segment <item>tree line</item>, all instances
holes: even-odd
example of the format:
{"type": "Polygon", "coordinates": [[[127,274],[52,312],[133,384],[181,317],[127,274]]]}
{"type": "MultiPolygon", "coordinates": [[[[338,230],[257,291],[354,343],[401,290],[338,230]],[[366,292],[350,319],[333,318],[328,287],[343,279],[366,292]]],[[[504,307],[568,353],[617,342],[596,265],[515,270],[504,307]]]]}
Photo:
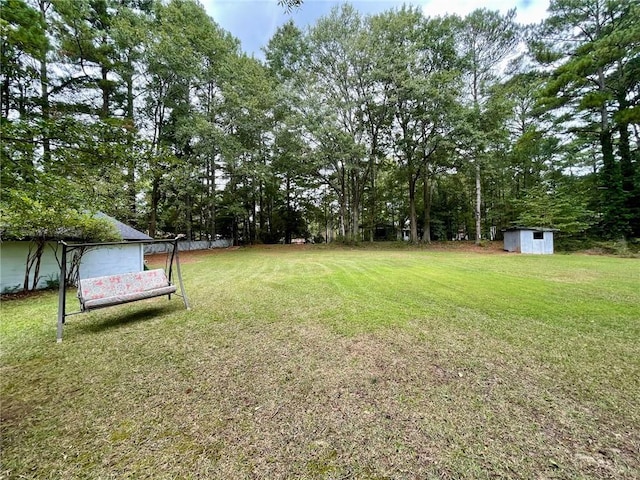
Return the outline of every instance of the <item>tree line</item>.
{"type": "MultiPolygon", "coordinates": [[[[420,9],[408,6],[365,16],[346,3],[303,31],[290,21],[279,28],[264,48],[264,61],[242,53],[238,40],[215,23],[196,0],[0,0],[1,73],[2,237],[53,236],[63,228],[83,228],[83,213],[100,210],[155,236],[183,233],[190,239],[232,238],[236,244],[288,242],[297,237],[354,241],[406,238],[413,242],[452,239],[494,239],[504,227],[520,225],[558,228],[567,237],[640,238],[640,5],[632,0],[552,0],[546,21],[538,25],[519,25],[512,10],[505,14],[480,8],[466,16],[427,17],[420,9]]],[[[89,232],[105,232],[91,223],[89,232]]]]}

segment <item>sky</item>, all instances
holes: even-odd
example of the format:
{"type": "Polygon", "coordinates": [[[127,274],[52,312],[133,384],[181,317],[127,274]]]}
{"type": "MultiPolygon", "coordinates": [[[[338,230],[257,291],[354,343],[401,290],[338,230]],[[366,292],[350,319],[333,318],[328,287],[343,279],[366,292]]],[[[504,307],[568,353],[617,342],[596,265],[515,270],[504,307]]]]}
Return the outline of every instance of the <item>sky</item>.
{"type": "MultiPolygon", "coordinates": [[[[304,0],[302,6],[289,13],[275,0],[200,0],[211,17],[223,28],[240,40],[243,51],[258,58],[264,58],[261,48],[266,45],[279,26],[291,19],[301,28],[314,24],[319,18],[328,14],[332,8],[345,2],[333,0],[304,0]]],[[[526,24],[536,23],[544,19],[550,0],[352,0],[350,3],[363,14],[375,14],[407,4],[421,7],[425,15],[432,17],[449,13],[463,16],[478,8],[485,8],[505,13],[512,8],[517,8],[517,21],[526,24]]]]}

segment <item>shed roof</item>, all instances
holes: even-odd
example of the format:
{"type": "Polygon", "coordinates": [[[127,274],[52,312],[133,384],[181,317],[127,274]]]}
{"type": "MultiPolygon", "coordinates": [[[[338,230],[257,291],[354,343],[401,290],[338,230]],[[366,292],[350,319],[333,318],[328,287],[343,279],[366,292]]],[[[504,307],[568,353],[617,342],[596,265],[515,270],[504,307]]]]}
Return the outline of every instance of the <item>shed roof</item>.
{"type": "Polygon", "coordinates": [[[102,218],[107,220],[111,222],[117,228],[121,235],[123,240],[152,240],[152,237],[142,232],[137,230],[130,226],[121,222],[114,218],[101,212],[98,212],[93,216],[97,218],[102,218]]]}
{"type": "MultiPolygon", "coordinates": [[[[140,241],[153,240],[153,238],[142,232],[137,230],[130,226],[102,212],[93,213],[93,218],[106,220],[114,226],[124,241],[140,241]]],[[[82,237],[77,230],[60,228],[55,231],[55,234],[51,234],[47,239],[52,240],[62,239],[67,240],[77,240],[82,237]]],[[[18,234],[14,233],[8,234],[0,227],[0,241],[5,241],[9,240],[16,241],[31,241],[35,236],[29,232],[18,234]]]]}
{"type": "Polygon", "coordinates": [[[502,230],[503,232],[516,231],[535,231],[556,232],[560,230],[556,229],[547,227],[528,227],[518,226],[516,227],[510,227],[502,230]]]}

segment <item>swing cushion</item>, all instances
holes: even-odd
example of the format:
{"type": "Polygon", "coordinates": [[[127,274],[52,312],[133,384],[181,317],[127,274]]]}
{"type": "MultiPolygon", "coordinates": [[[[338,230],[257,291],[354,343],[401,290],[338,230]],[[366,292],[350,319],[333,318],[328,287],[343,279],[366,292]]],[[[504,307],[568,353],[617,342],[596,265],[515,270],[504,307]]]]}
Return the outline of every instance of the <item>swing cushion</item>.
{"type": "Polygon", "coordinates": [[[105,307],[170,294],[176,292],[176,286],[170,284],[163,269],[156,269],[141,272],[127,273],[85,279],[81,279],[79,283],[78,296],[83,310],[88,310],[94,308],[105,307]]]}

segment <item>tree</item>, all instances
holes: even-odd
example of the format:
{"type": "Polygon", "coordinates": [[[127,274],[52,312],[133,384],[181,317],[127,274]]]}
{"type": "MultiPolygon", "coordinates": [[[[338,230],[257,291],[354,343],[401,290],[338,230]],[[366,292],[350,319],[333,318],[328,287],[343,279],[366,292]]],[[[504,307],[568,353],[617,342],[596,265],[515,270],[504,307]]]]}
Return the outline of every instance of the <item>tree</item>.
{"type": "Polygon", "coordinates": [[[468,92],[467,98],[469,111],[467,119],[468,124],[467,139],[463,148],[474,167],[475,179],[475,221],[476,243],[480,243],[482,236],[482,170],[487,161],[487,149],[489,145],[491,132],[488,127],[500,122],[492,122],[492,117],[487,114],[487,103],[490,97],[490,87],[496,82],[502,62],[512,53],[519,40],[519,31],[514,19],[516,10],[511,10],[504,16],[494,11],[479,9],[469,14],[463,21],[459,43],[462,53],[466,60],[466,73],[468,92]]]}
{"type": "MultiPolygon", "coordinates": [[[[18,195],[24,183],[71,185],[91,206],[147,228],[151,236],[182,230],[191,238],[213,238],[224,233],[239,242],[275,242],[308,232],[310,224],[329,238],[331,224],[343,238],[354,241],[389,236],[390,224],[401,234],[408,221],[411,241],[458,237],[475,228],[477,242],[493,226],[504,226],[551,200],[558,204],[579,199],[564,194],[566,185],[595,183],[588,208],[600,214],[599,231],[636,234],[640,228],[638,80],[640,76],[637,2],[606,0],[555,0],[550,18],[539,33],[554,42],[533,42],[538,57],[547,60],[546,72],[520,68],[503,81],[507,62],[520,38],[513,14],[478,10],[465,17],[425,18],[419,9],[403,8],[371,16],[362,15],[349,4],[336,9],[303,32],[291,22],[280,28],[265,49],[266,62],[240,54],[239,42],[212,21],[197,0],[1,0],[2,62],[0,66],[2,184],[18,195]],[[549,111],[542,111],[537,103],[543,85],[549,111]]],[[[285,9],[303,3],[283,1],[285,9]]]]}
{"type": "Polygon", "coordinates": [[[334,8],[328,17],[320,19],[309,33],[309,53],[305,60],[305,80],[308,84],[305,89],[305,126],[312,140],[317,167],[317,177],[335,191],[339,204],[340,234],[349,239],[356,240],[360,238],[360,223],[363,207],[364,194],[374,172],[376,140],[369,137],[369,128],[376,119],[366,111],[367,98],[371,98],[373,77],[367,74],[371,62],[369,58],[363,58],[362,42],[366,33],[362,17],[351,5],[344,5],[340,9],[334,8]]]}
{"type": "Polygon", "coordinates": [[[50,49],[46,22],[40,11],[21,0],[3,0],[0,4],[0,26],[2,34],[0,54],[0,68],[1,78],[0,99],[2,104],[0,121],[3,182],[7,181],[11,176],[27,182],[32,180],[37,161],[35,157],[47,123],[43,111],[39,108],[42,104],[38,91],[39,77],[43,70],[38,63],[46,56],[50,49]]]}
{"type": "Polygon", "coordinates": [[[4,239],[30,240],[30,245],[25,263],[25,273],[23,285],[23,291],[35,290],[40,280],[40,264],[47,241],[73,237],[82,241],[108,241],[120,239],[119,233],[111,223],[103,219],[96,218],[87,208],[88,202],[76,184],[45,173],[39,172],[34,182],[16,187],[3,188],[3,194],[0,203],[0,236],[4,239]],[[65,196],[59,195],[64,191],[65,196]]]}
{"type": "Polygon", "coordinates": [[[304,82],[303,66],[308,49],[308,42],[299,29],[291,21],[280,27],[270,40],[265,50],[268,71],[274,81],[275,91],[272,131],[274,136],[271,150],[273,183],[267,186],[267,195],[261,208],[267,220],[262,239],[267,243],[277,241],[281,238],[288,244],[294,236],[299,236],[305,232],[306,226],[300,224],[303,213],[301,209],[305,202],[304,193],[316,185],[312,163],[305,160],[308,149],[304,142],[303,135],[304,116],[302,102],[304,82]]]}
{"type": "Polygon", "coordinates": [[[437,159],[444,159],[439,153],[445,149],[446,135],[451,129],[450,120],[455,109],[460,78],[456,70],[458,60],[455,49],[451,18],[425,20],[417,10],[403,9],[386,15],[387,23],[382,41],[390,50],[386,65],[378,67],[385,77],[384,83],[388,85],[393,120],[390,132],[392,149],[408,185],[410,230],[410,241],[418,242],[416,199],[418,182],[423,181],[423,188],[425,228],[424,240],[430,243],[430,213],[433,179],[437,166],[437,159]]]}
{"type": "Polygon", "coordinates": [[[588,197],[583,186],[580,181],[575,179],[565,178],[561,184],[555,184],[548,182],[538,184],[526,190],[522,199],[517,202],[520,212],[514,224],[517,225],[543,227],[558,229],[562,235],[575,236],[582,234],[588,230],[595,221],[595,214],[588,207],[588,197]]]}
{"type": "Polygon", "coordinates": [[[303,0],[278,0],[278,4],[284,7],[285,7],[288,12],[291,12],[293,9],[298,8],[303,4],[303,0]]]}
{"type": "Polygon", "coordinates": [[[190,92],[203,67],[204,42],[211,37],[212,22],[201,5],[189,0],[173,0],[167,4],[157,4],[154,13],[154,20],[151,37],[144,59],[147,68],[148,82],[145,89],[145,116],[150,123],[152,152],[150,161],[144,174],[150,183],[148,231],[151,236],[155,236],[158,229],[159,211],[163,193],[163,178],[178,162],[172,147],[176,142],[176,128],[181,118],[190,114],[190,92]]]}
{"type": "Polygon", "coordinates": [[[0,5],[0,28],[1,36],[0,59],[0,69],[1,79],[0,96],[2,108],[2,119],[6,121],[9,117],[11,112],[15,112],[20,118],[24,118],[34,106],[32,83],[39,73],[32,64],[49,49],[49,42],[46,33],[46,24],[38,11],[23,0],[1,0],[0,5]]]}
{"type": "Polygon", "coordinates": [[[547,107],[571,112],[566,121],[568,133],[581,133],[584,138],[596,138],[599,144],[601,164],[598,168],[600,183],[599,209],[602,216],[600,227],[602,234],[612,237],[631,234],[631,220],[637,212],[638,188],[633,179],[637,163],[633,158],[630,142],[629,125],[640,123],[638,112],[638,74],[640,66],[640,48],[638,18],[640,11],[636,2],[595,0],[555,0],[549,7],[550,15],[542,27],[542,34],[550,40],[532,44],[540,61],[555,66],[545,91],[547,107]]]}
{"type": "Polygon", "coordinates": [[[505,82],[496,85],[491,89],[486,118],[493,122],[490,146],[492,161],[485,166],[483,183],[484,201],[483,216],[487,226],[496,228],[491,232],[495,237],[498,229],[510,226],[518,212],[515,203],[522,198],[526,190],[563,174],[560,162],[562,151],[559,140],[547,113],[538,107],[537,99],[545,78],[540,73],[529,70],[521,57],[510,68],[510,78],[505,82]]]}

